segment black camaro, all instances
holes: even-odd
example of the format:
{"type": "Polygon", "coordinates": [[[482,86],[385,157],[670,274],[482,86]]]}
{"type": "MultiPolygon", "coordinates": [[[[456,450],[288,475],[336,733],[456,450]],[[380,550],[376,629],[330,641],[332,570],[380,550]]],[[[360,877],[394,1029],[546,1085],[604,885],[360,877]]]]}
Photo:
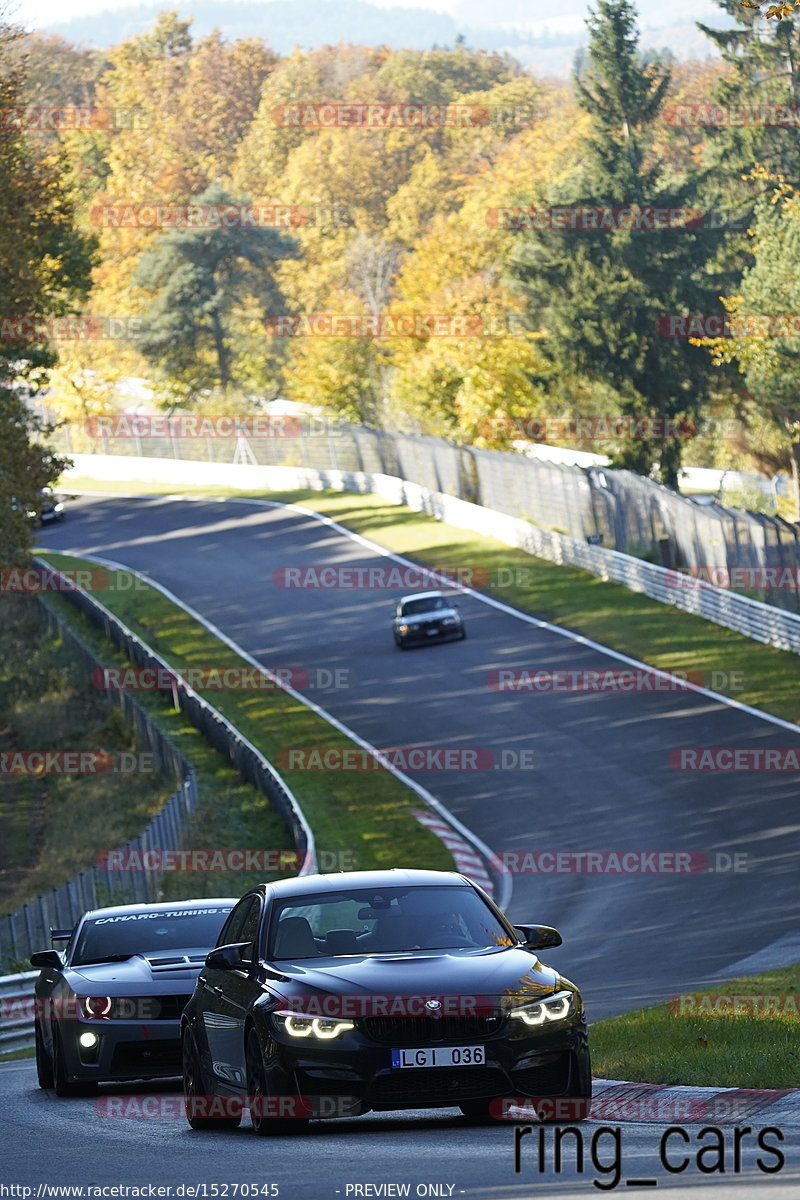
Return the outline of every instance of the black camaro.
{"type": "Polygon", "coordinates": [[[85,913],[74,929],[53,937],[68,942],[65,952],[44,951],[31,955],[32,965],[42,970],[35,986],[35,1040],[38,1083],[43,1088],[54,1088],[59,1097],[91,1092],[99,1081],[175,1076],[181,1073],[180,1042],[180,1013],[189,998],[202,964],[235,900],[214,898],[102,908],[85,913]]]}
{"type": "Polygon", "coordinates": [[[512,1099],[531,1098],[541,1119],[560,1119],[553,1102],[562,1097],[570,1120],[586,1119],[591,1099],[591,1071],[583,1003],[576,986],[539,961],[535,950],[562,943],[557,931],[543,926],[512,926],[483,891],[461,874],[399,869],[299,877],[259,886],[245,895],[228,917],[181,1019],[186,1115],[193,1128],[236,1128],[246,1105],[258,1134],[301,1127],[309,1118],[360,1115],[368,1111],[455,1106],[471,1119],[488,1120],[509,1113],[512,1099]]]}

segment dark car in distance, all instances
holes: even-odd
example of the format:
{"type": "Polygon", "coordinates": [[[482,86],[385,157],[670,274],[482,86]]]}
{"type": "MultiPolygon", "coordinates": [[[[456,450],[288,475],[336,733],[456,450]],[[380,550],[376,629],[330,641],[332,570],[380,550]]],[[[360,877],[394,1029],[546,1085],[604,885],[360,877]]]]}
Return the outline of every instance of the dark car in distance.
{"type": "Polygon", "coordinates": [[[393,632],[395,643],[401,649],[434,641],[463,640],[466,636],[465,626],[456,603],[447,599],[441,591],[428,591],[405,596],[397,602],[393,623],[393,632]]]}
{"type": "Polygon", "coordinates": [[[554,1119],[554,1098],[568,1100],[571,1122],[588,1117],[592,1084],[584,1005],[576,986],[540,961],[537,949],[561,944],[560,934],[546,926],[513,926],[482,889],[461,874],[425,870],[396,869],[298,877],[260,885],[246,894],[228,917],[182,1017],[185,1111],[192,1128],[236,1128],[247,1106],[255,1132],[262,1135],[302,1128],[310,1118],[356,1116],[370,1111],[457,1107],[470,1119],[492,1121],[510,1098],[531,1098],[541,1120],[554,1119]]]}
{"type": "Polygon", "coordinates": [[[31,964],[41,970],[35,986],[35,1044],[38,1085],[64,1096],[92,1093],[98,1082],[169,1077],[181,1074],[180,1017],[207,954],[236,900],[229,898],[203,899],[109,907],[86,912],[72,931],[52,931],[52,940],[68,941],[65,951],[46,950],[31,955],[31,964]]]}

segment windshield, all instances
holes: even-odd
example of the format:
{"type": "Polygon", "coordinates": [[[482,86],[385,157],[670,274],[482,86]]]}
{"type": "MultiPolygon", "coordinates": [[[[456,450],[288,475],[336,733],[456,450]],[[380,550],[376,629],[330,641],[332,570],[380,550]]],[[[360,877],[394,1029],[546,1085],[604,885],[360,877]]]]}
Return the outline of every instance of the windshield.
{"type": "Polygon", "coordinates": [[[403,604],[402,611],[403,616],[415,615],[432,611],[442,610],[449,607],[446,601],[441,597],[427,597],[408,601],[403,604]]]}
{"type": "Polygon", "coordinates": [[[292,899],[276,906],[271,920],[267,958],[293,960],[319,957],[386,954],[417,950],[450,949],[483,949],[517,944],[517,940],[473,889],[467,886],[416,886],[315,894],[292,899]]]}
{"type": "Polygon", "coordinates": [[[182,910],[139,911],[105,916],[101,915],[88,920],[82,925],[71,961],[72,966],[142,954],[159,954],[166,951],[204,950],[213,947],[220,929],[232,906],[207,906],[182,910]]]}

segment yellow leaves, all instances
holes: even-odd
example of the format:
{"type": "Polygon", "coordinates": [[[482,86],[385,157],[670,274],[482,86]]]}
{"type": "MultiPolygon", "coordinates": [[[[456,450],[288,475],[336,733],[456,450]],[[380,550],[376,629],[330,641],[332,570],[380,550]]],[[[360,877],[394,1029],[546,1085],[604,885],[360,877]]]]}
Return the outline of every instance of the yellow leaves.
{"type": "MultiPolygon", "coordinates": [[[[763,15],[768,19],[774,19],[779,20],[791,16],[800,9],[800,5],[794,4],[779,3],[781,4],[771,4],[763,15]]],[[[759,11],[761,10],[763,2],[751,2],[751,0],[740,0],[741,6],[759,11]]]]}

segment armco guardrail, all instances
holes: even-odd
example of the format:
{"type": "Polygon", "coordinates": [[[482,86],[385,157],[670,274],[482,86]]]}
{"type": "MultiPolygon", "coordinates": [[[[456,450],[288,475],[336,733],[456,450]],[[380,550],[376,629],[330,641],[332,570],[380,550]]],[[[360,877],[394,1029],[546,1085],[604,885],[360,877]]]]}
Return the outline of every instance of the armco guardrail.
{"type": "MultiPolygon", "coordinates": [[[[72,425],[60,424],[54,436],[54,448],[73,457],[111,456],[162,459],[185,466],[200,462],[215,466],[301,467],[311,471],[376,474],[396,477],[581,540],[598,535],[606,547],[672,568],[779,568],[800,571],[800,526],[777,517],[718,505],[702,506],[657,482],[627,470],[562,464],[516,453],[453,444],[439,438],[306,418],[257,416],[240,422],[238,436],[233,436],[234,419],[226,418],[227,426],[209,420],[210,435],[186,435],[185,421],[198,419],[192,412],[171,415],[126,414],[72,425]]],[[[800,611],[800,591],[770,585],[766,576],[758,598],[786,610],[800,611]]],[[[487,419],[487,432],[494,426],[493,419],[487,419]]]]}
{"type": "MultiPolygon", "coordinates": [[[[107,871],[94,865],[66,883],[34,899],[17,910],[0,918],[0,957],[22,962],[34,951],[49,947],[49,927],[71,928],[85,911],[108,904],[152,901],[157,899],[160,873],[151,871],[107,871]]],[[[189,688],[184,686],[170,692],[191,722],[226,756],[245,778],[263,792],[285,818],[302,861],[301,874],[316,870],[315,838],[295,798],[273,767],[219,712],[189,688]]],[[[161,765],[182,781],[177,791],[141,833],[120,849],[143,853],[148,850],[180,848],[185,822],[197,806],[197,788],[194,770],[146,713],[122,688],[101,692],[121,708],[127,722],[135,728],[139,742],[147,745],[161,765]]],[[[170,667],[89,593],[65,586],[58,590],[105,630],[108,636],[140,666],[161,667],[168,673],[170,667]]],[[[102,670],[102,664],[63,621],[40,601],[48,620],[86,664],[88,677],[91,671],[102,670]]],[[[34,560],[53,582],[62,576],[42,560],[34,560]]]]}
{"type": "Polygon", "coordinates": [[[536,526],[525,520],[471,503],[404,479],[383,474],[303,467],[214,464],[158,459],[89,455],[76,457],[75,472],[101,480],[136,479],[173,488],[181,484],[208,484],[251,490],[327,489],[380,495],[394,504],[402,504],[453,525],[491,536],[547,561],[579,567],[598,576],[694,614],[774,647],[800,654],[800,616],[632,556],[536,526]]]}
{"type": "MultiPolygon", "coordinates": [[[[89,909],[116,902],[122,903],[152,901],[158,897],[159,874],[150,871],[132,872],[111,872],[92,866],[58,887],[43,894],[11,913],[0,917],[0,960],[24,961],[32,952],[49,947],[49,927],[69,928],[89,909]]],[[[183,830],[197,803],[197,792],[194,771],[170,740],[130,695],[121,691],[107,693],[110,701],[119,707],[127,723],[135,732],[137,745],[146,746],[162,772],[179,782],[178,788],[140,834],[128,841],[122,849],[142,852],[153,849],[176,849],[180,847],[183,830]]],[[[85,664],[87,677],[103,665],[67,625],[37,597],[46,621],[85,664]]]]}
{"type": "MultiPolygon", "coordinates": [[[[300,874],[316,872],[316,852],[314,836],[298,802],[280,775],[261,753],[220,712],[183,681],[180,687],[166,687],[162,689],[215,748],[228,758],[245,779],[263,792],[287,823],[296,849],[304,861],[300,874]]],[[[157,676],[170,677],[176,673],[170,666],[93,596],[65,582],[60,593],[89,617],[128,658],[139,667],[153,669],[157,676]]],[[[35,559],[37,566],[54,579],[65,578],[41,559],[35,559]]]]}
{"type": "Polygon", "coordinates": [[[33,971],[24,973],[0,977],[0,1013],[3,1017],[0,1021],[0,1054],[32,1048],[34,1044],[33,1021],[33,1006],[34,984],[39,972],[33,971]]]}

